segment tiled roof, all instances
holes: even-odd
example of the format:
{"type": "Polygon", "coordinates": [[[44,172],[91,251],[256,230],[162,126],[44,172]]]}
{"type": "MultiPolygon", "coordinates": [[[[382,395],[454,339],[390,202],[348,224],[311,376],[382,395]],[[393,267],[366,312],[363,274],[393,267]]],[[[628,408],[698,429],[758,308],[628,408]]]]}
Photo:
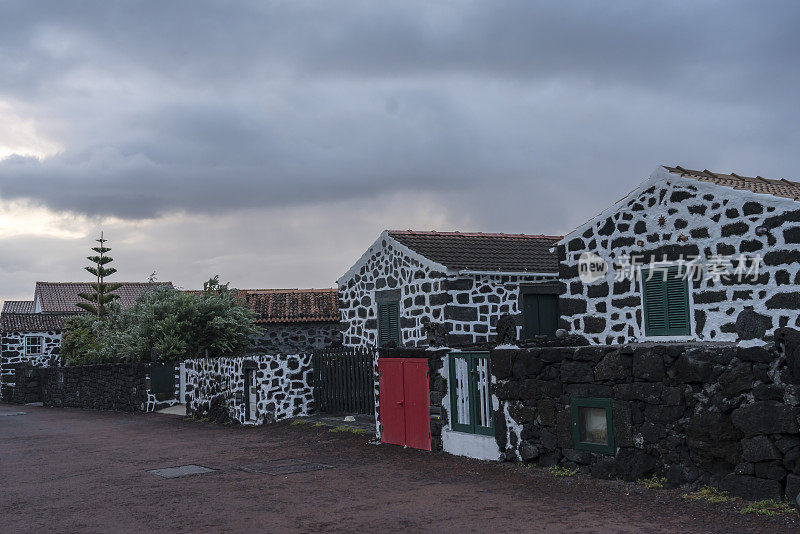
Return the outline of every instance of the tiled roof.
{"type": "Polygon", "coordinates": [[[244,295],[247,305],[257,316],[256,323],[318,322],[339,321],[338,298],[338,291],[335,287],[324,289],[293,289],[271,290],[240,290],[244,295]]]}
{"type": "Polygon", "coordinates": [[[735,173],[726,174],[713,172],[708,170],[699,171],[684,168],[680,166],[671,167],[664,166],[669,172],[700,181],[713,183],[717,185],[729,187],[740,190],[745,190],[756,193],[765,194],[791,199],[796,201],[800,200],[800,182],[791,181],[784,179],[767,179],[759,176],[753,177],[742,176],[735,173]]]}
{"type": "Polygon", "coordinates": [[[3,306],[2,313],[33,313],[35,308],[35,301],[15,301],[5,300],[3,306]]]}
{"type": "Polygon", "coordinates": [[[551,251],[562,236],[490,233],[430,232],[408,230],[406,231],[388,231],[388,235],[412,250],[429,259],[452,269],[480,271],[550,273],[558,273],[558,262],[555,251],[551,251]]]}
{"type": "Polygon", "coordinates": [[[0,316],[0,329],[5,332],[19,331],[22,332],[42,332],[54,330],[63,330],[66,319],[74,314],[52,314],[30,313],[8,313],[4,311],[0,316]]]}
{"type": "MultiPolygon", "coordinates": [[[[77,294],[82,293],[93,293],[90,283],[78,282],[36,282],[35,298],[39,299],[42,313],[61,313],[65,312],[80,313],[84,311],[75,305],[78,302],[84,302],[77,294]]],[[[154,283],[142,282],[123,282],[123,286],[113,292],[121,296],[117,301],[125,308],[132,306],[139,296],[154,286],[161,286],[172,287],[171,282],[158,282],[154,283]]]]}

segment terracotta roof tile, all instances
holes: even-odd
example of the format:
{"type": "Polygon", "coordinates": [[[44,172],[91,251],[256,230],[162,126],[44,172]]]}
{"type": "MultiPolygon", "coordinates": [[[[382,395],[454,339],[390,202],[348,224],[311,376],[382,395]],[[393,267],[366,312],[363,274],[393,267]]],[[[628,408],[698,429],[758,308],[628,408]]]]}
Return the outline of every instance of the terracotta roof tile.
{"type": "Polygon", "coordinates": [[[33,313],[35,309],[35,301],[12,301],[8,300],[3,303],[2,313],[33,313]]]}
{"type": "Polygon", "coordinates": [[[67,318],[76,314],[53,314],[31,313],[8,313],[4,311],[0,316],[0,328],[4,332],[35,332],[56,331],[63,330],[67,318]]]}
{"type": "Polygon", "coordinates": [[[339,321],[338,292],[337,288],[328,288],[324,289],[295,289],[273,290],[240,290],[244,295],[247,305],[257,316],[256,323],[318,322],[339,321]]]}
{"type": "Polygon", "coordinates": [[[800,183],[783,179],[767,179],[759,176],[753,177],[742,176],[735,173],[726,174],[722,173],[717,173],[707,170],[700,171],[688,169],[678,166],[673,167],[663,166],[671,173],[703,182],[708,182],[735,189],[742,190],[800,201],[800,183]]]}
{"type": "Polygon", "coordinates": [[[399,230],[389,230],[388,235],[409,248],[429,259],[452,269],[505,272],[558,273],[558,262],[555,251],[551,251],[562,236],[518,234],[442,232],[399,230]]]}
{"type": "MultiPolygon", "coordinates": [[[[36,282],[35,299],[39,298],[42,313],[80,313],[84,311],[74,304],[84,301],[78,297],[78,293],[92,293],[93,290],[88,282],[36,282]]],[[[132,306],[137,298],[142,294],[155,286],[173,287],[171,282],[158,282],[154,283],[142,282],[123,282],[123,286],[113,292],[121,296],[117,301],[125,308],[132,306]]]]}

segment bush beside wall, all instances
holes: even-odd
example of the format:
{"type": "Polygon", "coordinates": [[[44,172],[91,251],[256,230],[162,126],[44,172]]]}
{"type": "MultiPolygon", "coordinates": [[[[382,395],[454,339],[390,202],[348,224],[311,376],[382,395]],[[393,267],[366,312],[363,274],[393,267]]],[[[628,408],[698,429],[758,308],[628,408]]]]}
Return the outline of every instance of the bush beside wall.
{"type": "Polygon", "coordinates": [[[636,480],[653,473],[662,473],[673,486],[689,483],[711,484],[752,499],[794,497],[800,490],[800,433],[797,426],[800,413],[800,376],[793,376],[785,359],[772,348],[703,344],[642,344],[638,345],[512,349],[496,349],[491,352],[495,394],[500,404],[495,414],[496,439],[505,459],[577,467],[597,477],[636,480]],[[574,449],[570,405],[573,397],[612,399],[616,452],[614,456],[574,449]]]}

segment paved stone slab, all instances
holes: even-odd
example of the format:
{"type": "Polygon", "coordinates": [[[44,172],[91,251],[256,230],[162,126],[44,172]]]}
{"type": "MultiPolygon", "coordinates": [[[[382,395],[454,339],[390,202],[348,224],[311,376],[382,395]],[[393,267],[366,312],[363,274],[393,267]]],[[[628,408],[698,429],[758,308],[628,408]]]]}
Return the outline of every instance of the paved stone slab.
{"type": "Polygon", "coordinates": [[[214,472],[216,470],[193,464],[188,465],[158,469],[147,471],[164,478],[176,478],[185,476],[203,474],[214,472]]]}
{"type": "Polygon", "coordinates": [[[246,465],[241,467],[241,470],[272,475],[279,475],[314,471],[333,468],[333,466],[322,464],[304,461],[292,458],[287,458],[276,460],[246,465]]]}

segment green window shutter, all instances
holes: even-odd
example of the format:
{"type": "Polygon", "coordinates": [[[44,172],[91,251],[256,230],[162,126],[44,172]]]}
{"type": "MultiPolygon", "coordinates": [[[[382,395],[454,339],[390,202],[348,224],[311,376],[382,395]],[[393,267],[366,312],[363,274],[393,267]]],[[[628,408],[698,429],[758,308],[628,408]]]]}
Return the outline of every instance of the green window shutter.
{"type": "Polygon", "coordinates": [[[554,336],[557,328],[558,318],[558,299],[557,295],[545,294],[540,294],[538,299],[539,303],[539,329],[540,335],[554,336]]]}
{"type": "Polygon", "coordinates": [[[394,341],[399,345],[400,340],[399,321],[399,302],[385,302],[378,304],[378,335],[379,347],[390,341],[394,341]]]}
{"type": "Polygon", "coordinates": [[[524,328],[523,337],[526,339],[532,339],[534,336],[539,335],[539,310],[538,295],[534,294],[523,294],[523,310],[524,328]]]}
{"type": "Polygon", "coordinates": [[[678,267],[654,269],[651,278],[648,271],[642,270],[642,284],[643,290],[645,333],[649,336],[661,336],[686,335],[690,334],[688,291],[688,281],[678,267]]]}
{"type": "Polygon", "coordinates": [[[688,281],[678,273],[677,268],[673,268],[668,271],[666,283],[666,287],[668,314],[668,327],[671,334],[680,335],[690,335],[689,315],[688,286],[688,281]]]}
{"type": "Polygon", "coordinates": [[[530,293],[522,295],[522,306],[524,326],[523,327],[523,339],[531,339],[536,336],[541,335],[554,336],[557,328],[558,318],[558,296],[551,294],[533,294],[530,293]]]}

